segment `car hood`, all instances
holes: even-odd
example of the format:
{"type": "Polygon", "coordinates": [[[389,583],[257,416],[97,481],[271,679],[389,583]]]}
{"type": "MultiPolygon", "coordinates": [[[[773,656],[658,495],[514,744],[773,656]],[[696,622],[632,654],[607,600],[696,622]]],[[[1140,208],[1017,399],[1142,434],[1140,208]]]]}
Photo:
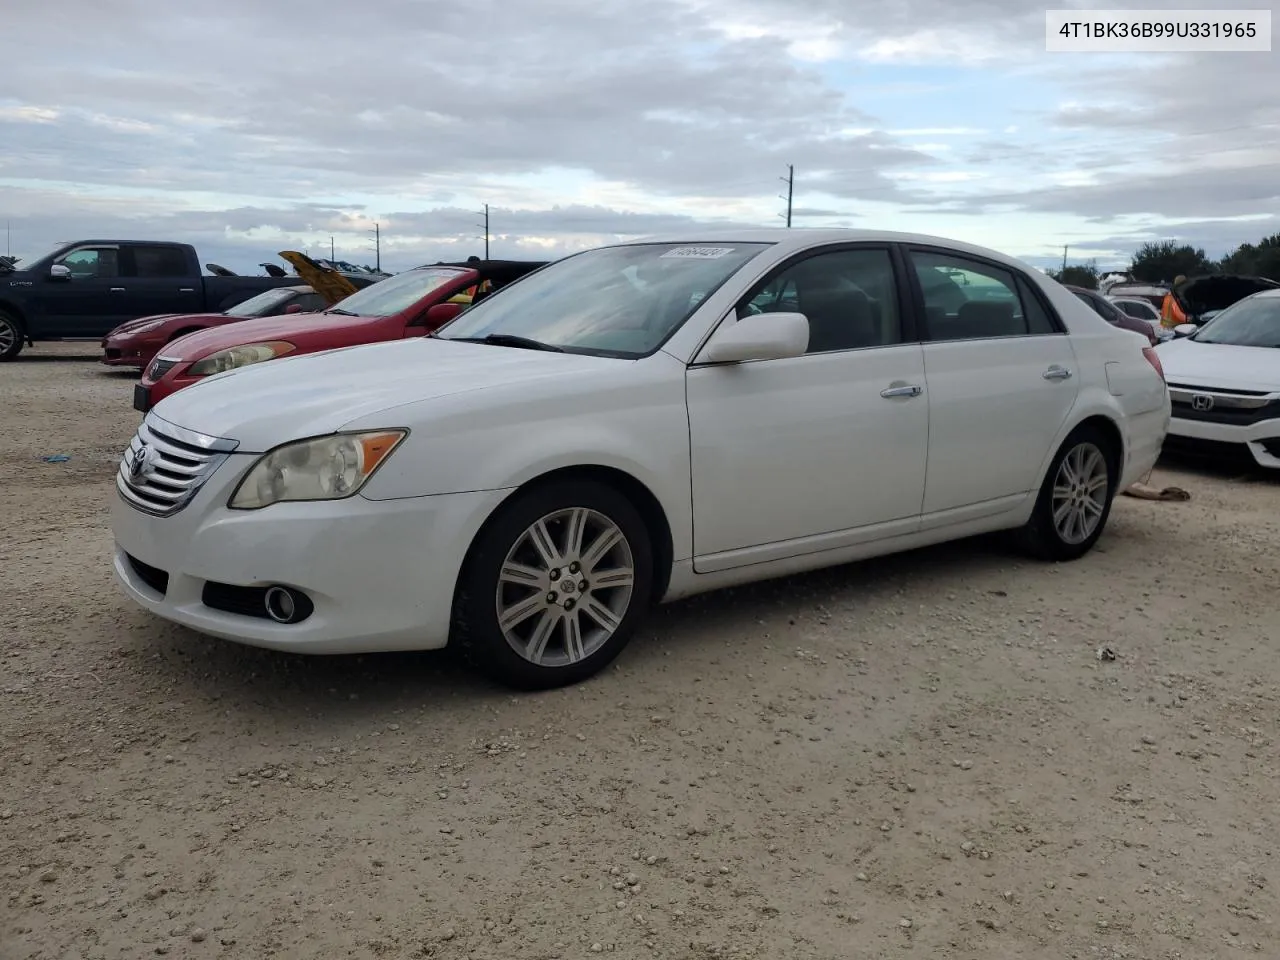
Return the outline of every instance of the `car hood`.
{"type": "Polygon", "coordinates": [[[248,319],[239,322],[201,330],[178,339],[164,348],[164,356],[184,362],[192,362],[232,347],[275,340],[286,340],[301,349],[321,346],[327,349],[366,342],[369,328],[386,319],[318,313],[307,314],[297,313],[248,319]]]}
{"type": "Polygon", "coordinates": [[[406,404],[427,401],[469,391],[512,388],[553,376],[571,385],[579,375],[610,372],[635,361],[458,342],[422,337],[346,348],[269,361],[218,374],[162,399],[153,409],[156,417],[197,432],[239,441],[241,452],[262,452],[286,441],[333,432],[363,417],[406,404]]]}
{"type": "Polygon", "coordinates": [[[1247,296],[1266,290],[1280,287],[1278,283],[1262,277],[1215,274],[1190,278],[1177,288],[1175,295],[1182,309],[1190,316],[1202,316],[1210,311],[1221,311],[1247,296]]]}
{"type": "Polygon", "coordinates": [[[178,318],[190,319],[196,321],[203,322],[213,319],[220,318],[224,315],[217,313],[210,313],[188,314],[171,313],[143,317],[128,321],[111,330],[107,337],[125,335],[131,333],[146,325],[178,318]]]}
{"type": "Polygon", "coordinates": [[[1272,348],[1199,343],[1188,338],[1180,338],[1162,344],[1156,348],[1168,382],[1172,385],[1196,386],[1232,390],[1280,391],[1280,349],[1272,348]]]}

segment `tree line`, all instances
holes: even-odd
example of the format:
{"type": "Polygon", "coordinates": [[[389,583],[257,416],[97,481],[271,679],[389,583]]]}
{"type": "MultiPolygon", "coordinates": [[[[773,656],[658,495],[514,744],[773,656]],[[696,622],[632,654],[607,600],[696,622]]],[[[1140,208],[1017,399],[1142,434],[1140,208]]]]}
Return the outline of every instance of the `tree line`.
{"type": "MultiPolygon", "coordinates": [[[[1169,284],[1180,274],[1188,277],[1217,272],[1257,276],[1280,281],[1280,233],[1263,238],[1258,244],[1243,243],[1218,262],[1209,258],[1203,249],[1168,241],[1145,243],[1134,253],[1127,272],[1136,280],[1156,284],[1169,284]]],[[[1050,276],[1062,283],[1096,290],[1102,274],[1094,260],[1087,262],[1067,265],[1062,269],[1048,272],[1050,276]]]]}

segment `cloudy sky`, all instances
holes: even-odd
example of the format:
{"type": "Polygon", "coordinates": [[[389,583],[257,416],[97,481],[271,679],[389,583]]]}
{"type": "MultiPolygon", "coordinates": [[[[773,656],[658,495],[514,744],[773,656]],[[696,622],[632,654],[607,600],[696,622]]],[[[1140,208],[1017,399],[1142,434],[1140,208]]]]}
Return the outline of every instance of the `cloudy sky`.
{"type": "Polygon", "coordinates": [[[550,256],[622,237],[732,223],[779,226],[787,164],[796,165],[795,225],[881,227],[934,233],[988,245],[1041,264],[1091,257],[1113,264],[1143,240],[1173,238],[1205,246],[1211,255],[1280,230],[1280,67],[1274,53],[1127,54],[1045,53],[1044,4],[1013,0],[898,0],[883,7],[835,0],[541,0],[382,0],[364,5],[322,0],[225,0],[203,4],[134,0],[5,0],[0,35],[0,226],[10,224],[12,253],[30,258],[56,242],[91,237],[174,239],[196,243],[203,257],[245,271],[289,247],[327,256],[331,235],[339,258],[372,262],[372,225],[381,224],[385,269],[483,252],[479,210],[490,204],[493,256],[550,256]]]}

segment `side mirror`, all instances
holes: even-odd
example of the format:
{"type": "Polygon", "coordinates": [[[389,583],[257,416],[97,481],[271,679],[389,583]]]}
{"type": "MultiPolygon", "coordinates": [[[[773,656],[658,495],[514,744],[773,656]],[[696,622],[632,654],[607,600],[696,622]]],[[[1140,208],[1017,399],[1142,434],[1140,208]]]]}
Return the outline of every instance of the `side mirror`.
{"type": "Polygon", "coordinates": [[[302,304],[297,303],[291,303],[285,308],[284,313],[287,314],[295,314],[303,312],[302,304]]]}
{"type": "Polygon", "coordinates": [[[1198,326],[1190,323],[1178,324],[1173,329],[1174,337],[1186,337],[1197,332],[1198,326]]]}
{"type": "Polygon", "coordinates": [[[56,264],[51,267],[49,276],[51,280],[68,281],[72,280],[72,274],[70,268],[63,264],[56,264]]]}
{"type": "Polygon", "coordinates": [[[428,309],[418,325],[424,326],[429,330],[435,330],[458,315],[464,309],[464,305],[452,302],[434,304],[428,309]]]}
{"type": "Polygon", "coordinates": [[[808,347],[810,335],[809,322],[805,314],[777,312],[746,316],[719,328],[705,347],[698,360],[716,363],[734,363],[758,360],[784,359],[803,355],[808,347]]]}

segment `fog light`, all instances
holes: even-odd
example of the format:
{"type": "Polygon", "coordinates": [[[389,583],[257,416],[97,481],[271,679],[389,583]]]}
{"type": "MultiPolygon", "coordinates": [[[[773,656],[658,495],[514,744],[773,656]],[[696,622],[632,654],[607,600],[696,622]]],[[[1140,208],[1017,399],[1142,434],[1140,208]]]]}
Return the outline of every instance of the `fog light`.
{"type": "Polygon", "coordinates": [[[299,604],[292,591],[285,587],[273,586],[266,591],[264,598],[266,611],[269,617],[279,623],[294,623],[298,618],[299,604]]]}

